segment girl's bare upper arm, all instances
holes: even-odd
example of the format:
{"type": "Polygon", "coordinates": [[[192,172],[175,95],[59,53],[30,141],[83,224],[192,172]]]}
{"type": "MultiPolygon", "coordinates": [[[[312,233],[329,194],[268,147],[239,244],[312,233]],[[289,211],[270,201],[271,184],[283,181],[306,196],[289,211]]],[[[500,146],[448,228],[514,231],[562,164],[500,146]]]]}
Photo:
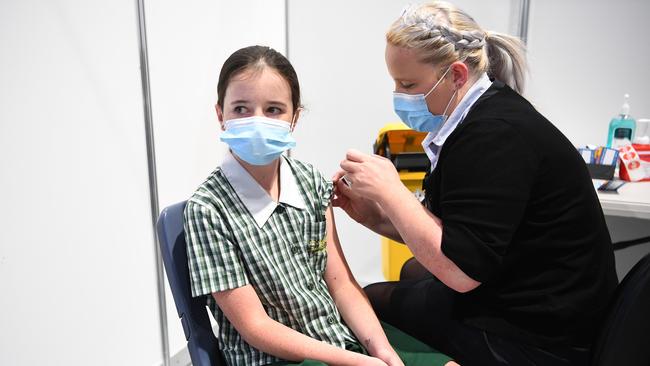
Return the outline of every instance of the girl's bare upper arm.
{"type": "Polygon", "coordinates": [[[226,317],[243,337],[250,326],[254,326],[257,322],[263,320],[268,317],[253,287],[249,284],[238,288],[222,291],[212,293],[213,298],[226,317]]]}
{"type": "Polygon", "coordinates": [[[354,281],[353,276],[345,259],[337,234],[332,207],[330,205],[326,212],[326,229],[327,251],[328,256],[326,269],[325,272],[325,279],[332,294],[334,293],[339,286],[347,284],[354,281]]]}

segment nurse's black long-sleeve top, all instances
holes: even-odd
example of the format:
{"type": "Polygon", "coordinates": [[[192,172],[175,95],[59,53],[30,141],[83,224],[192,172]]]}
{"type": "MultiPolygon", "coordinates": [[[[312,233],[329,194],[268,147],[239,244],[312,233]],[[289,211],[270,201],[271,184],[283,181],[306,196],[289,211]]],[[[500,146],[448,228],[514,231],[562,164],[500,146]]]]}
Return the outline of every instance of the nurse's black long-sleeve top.
{"type": "Polygon", "coordinates": [[[601,207],[584,162],[569,140],[521,96],[499,81],[495,81],[474,105],[464,120],[443,144],[436,169],[424,180],[426,206],[443,221],[442,251],[465,273],[482,284],[473,291],[459,295],[455,315],[466,323],[507,338],[543,346],[564,345],[587,347],[591,343],[609,300],[617,284],[612,245],[601,207]]]}

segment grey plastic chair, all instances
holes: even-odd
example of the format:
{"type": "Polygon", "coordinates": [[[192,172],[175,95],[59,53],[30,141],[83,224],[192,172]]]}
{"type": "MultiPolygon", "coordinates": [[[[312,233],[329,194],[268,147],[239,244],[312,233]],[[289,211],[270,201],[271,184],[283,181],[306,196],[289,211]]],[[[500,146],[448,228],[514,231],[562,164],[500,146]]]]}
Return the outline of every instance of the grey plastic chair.
{"type": "Polygon", "coordinates": [[[157,223],[157,232],[162,256],[168,279],[181,323],[184,331],[193,366],[225,366],[226,364],[218,347],[217,340],[212,330],[207,310],[205,297],[191,298],[189,275],[183,220],[183,212],[186,205],[186,201],[165,208],[161,213],[157,223]]]}

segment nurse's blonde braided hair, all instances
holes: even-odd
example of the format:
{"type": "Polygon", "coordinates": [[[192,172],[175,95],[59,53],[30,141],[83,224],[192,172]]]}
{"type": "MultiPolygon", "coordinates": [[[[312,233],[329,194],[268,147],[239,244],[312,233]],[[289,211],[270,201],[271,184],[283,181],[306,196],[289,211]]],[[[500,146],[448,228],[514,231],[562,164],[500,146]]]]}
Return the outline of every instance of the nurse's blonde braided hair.
{"type": "Polygon", "coordinates": [[[456,61],[463,60],[470,70],[475,76],[484,72],[491,76],[504,82],[519,93],[523,93],[526,70],[525,48],[523,44],[518,38],[500,33],[484,31],[469,15],[451,4],[440,1],[407,7],[399,18],[391,26],[386,35],[387,42],[395,46],[409,48],[418,50],[422,61],[444,68],[456,61]]]}

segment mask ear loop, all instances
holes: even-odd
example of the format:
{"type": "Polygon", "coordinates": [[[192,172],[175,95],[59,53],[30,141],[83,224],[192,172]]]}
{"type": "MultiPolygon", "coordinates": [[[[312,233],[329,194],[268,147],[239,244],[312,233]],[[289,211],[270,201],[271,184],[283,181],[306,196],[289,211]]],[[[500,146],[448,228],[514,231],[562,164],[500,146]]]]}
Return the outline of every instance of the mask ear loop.
{"type": "Polygon", "coordinates": [[[443,124],[446,123],[446,122],[448,118],[450,116],[446,114],[449,107],[451,103],[457,94],[458,93],[458,89],[455,89],[455,90],[450,99],[447,105],[444,110],[442,115],[443,115],[445,119],[443,123],[443,124]]]}
{"type": "MultiPolygon", "coordinates": [[[[443,112],[444,117],[445,115],[445,120],[443,124],[446,123],[447,120],[449,116],[446,113],[452,101],[455,97],[462,86],[456,86],[455,84],[455,90],[446,107],[444,111],[443,112]]],[[[466,61],[467,57],[467,56],[457,61],[463,63],[466,61]]],[[[450,70],[453,63],[450,65],[447,71],[449,71],[450,70]]]]}
{"type": "MultiPolygon", "coordinates": [[[[427,98],[430,94],[440,83],[445,77],[455,62],[451,64],[450,64],[446,71],[443,74],[435,85],[431,88],[429,92],[427,92],[424,96],[424,98],[427,98]]],[[[466,56],[456,62],[460,62],[463,63],[466,61],[467,57],[468,56],[466,56]]]]}
{"type": "Polygon", "coordinates": [[[436,83],[424,96],[424,98],[427,98],[432,92],[444,79],[447,74],[450,70],[451,68],[451,64],[436,83]]]}
{"type": "MultiPolygon", "coordinates": [[[[455,87],[455,90],[451,97],[442,114],[444,116],[444,120],[441,126],[442,128],[447,121],[449,117],[450,116],[446,114],[448,109],[451,104],[451,103],[457,94],[460,87],[455,87]]],[[[434,87],[435,88],[440,81],[443,80],[453,64],[454,63],[451,64],[445,72],[438,82],[434,87]]],[[[464,63],[467,57],[462,58],[464,59],[459,60],[459,61],[464,63]]],[[[430,93],[433,89],[426,94],[425,97],[430,93]]]]}
{"type": "MultiPolygon", "coordinates": [[[[297,121],[298,112],[302,110],[302,107],[298,107],[294,113],[292,117],[292,119],[290,123],[290,132],[292,133],[294,132],[297,121]]],[[[292,149],[290,149],[286,151],[287,156],[290,157],[292,156],[292,149]]]]}

